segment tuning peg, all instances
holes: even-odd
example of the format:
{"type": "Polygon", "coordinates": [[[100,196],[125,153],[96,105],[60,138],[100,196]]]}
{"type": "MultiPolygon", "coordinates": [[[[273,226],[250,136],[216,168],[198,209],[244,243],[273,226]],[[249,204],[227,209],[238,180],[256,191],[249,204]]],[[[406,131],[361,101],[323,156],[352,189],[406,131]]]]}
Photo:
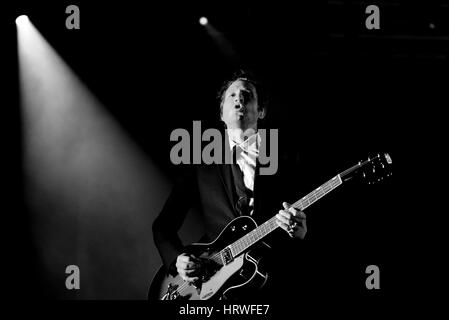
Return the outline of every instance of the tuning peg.
{"type": "Polygon", "coordinates": [[[391,156],[387,153],[385,153],[384,156],[388,164],[392,164],[392,160],[391,156]]]}

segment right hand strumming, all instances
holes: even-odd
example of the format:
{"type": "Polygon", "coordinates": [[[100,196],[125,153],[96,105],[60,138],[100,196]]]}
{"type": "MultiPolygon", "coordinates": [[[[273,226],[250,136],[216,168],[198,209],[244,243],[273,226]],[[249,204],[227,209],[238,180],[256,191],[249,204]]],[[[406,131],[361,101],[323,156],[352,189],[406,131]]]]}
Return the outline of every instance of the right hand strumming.
{"type": "Polygon", "coordinates": [[[177,257],[176,266],[178,274],[180,275],[182,279],[189,282],[193,282],[199,280],[199,276],[201,271],[201,263],[200,259],[190,254],[182,253],[177,257]]]}

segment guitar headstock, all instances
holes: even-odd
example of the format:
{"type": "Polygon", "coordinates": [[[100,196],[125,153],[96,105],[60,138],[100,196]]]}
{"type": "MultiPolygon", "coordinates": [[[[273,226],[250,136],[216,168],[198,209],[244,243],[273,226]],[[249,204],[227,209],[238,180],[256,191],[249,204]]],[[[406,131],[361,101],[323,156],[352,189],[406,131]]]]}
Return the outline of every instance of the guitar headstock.
{"type": "Polygon", "coordinates": [[[387,153],[378,153],[376,156],[370,157],[365,161],[359,163],[359,169],[364,180],[368,181],[368,184],[372,184],[377,183],[388,177],[392,176],[392,160],[391,156],[387,153]]]}

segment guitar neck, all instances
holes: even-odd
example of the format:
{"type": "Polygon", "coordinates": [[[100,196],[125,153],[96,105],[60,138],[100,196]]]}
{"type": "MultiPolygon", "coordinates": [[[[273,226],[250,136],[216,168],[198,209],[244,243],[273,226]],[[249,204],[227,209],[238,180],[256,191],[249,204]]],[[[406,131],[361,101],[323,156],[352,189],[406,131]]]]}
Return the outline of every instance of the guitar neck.
{"type": "MultiPolygon", "coordinates": [[[[392,159],[388,153],[380,154],[379,152],[375,157],[359,163],[342,172],[291,205],[293,207],[302,211],[339,186],[344,182],[352,178],[363,167],[368,168],[372,174],[376,173],[376,169],[382,171],[392,164],[392,159]]],[[[240,254],[257,242],[279,227],[276,222],[276,218],[274,215],[273,217],[224,249],[230,249],[232,254],[234,257],[240,254]]],[[[377,177],[379,182],[383,177],[377,177]]],[[[386,176],[390,176],[391,172],[386,175],[386,176]]],[[[366,172],[362,172],[364,177],[366,172]]]]}
{"type": "MultiPolygon", "coordinates": [[[[229,246],[234,257],[238,255],[263,238],[279,227],[276,222],[276,218],[274,215],[273,217],[229,246]]],[[[339,174],[294,203],[291,206],[302,211],[342,184],[342,174],[339,174]]]]}

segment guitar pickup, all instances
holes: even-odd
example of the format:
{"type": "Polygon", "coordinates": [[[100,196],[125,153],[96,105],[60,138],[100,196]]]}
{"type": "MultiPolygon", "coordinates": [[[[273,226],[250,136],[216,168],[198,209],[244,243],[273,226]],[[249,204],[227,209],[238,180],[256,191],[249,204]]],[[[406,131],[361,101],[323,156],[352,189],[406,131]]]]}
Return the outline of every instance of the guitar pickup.
{"type": "Polygon", "coordinates": [[[222,250],[221,255],[224,265],[226,265],[233,261],[233,256],[230,247],[227,247],[222,250]]]}

